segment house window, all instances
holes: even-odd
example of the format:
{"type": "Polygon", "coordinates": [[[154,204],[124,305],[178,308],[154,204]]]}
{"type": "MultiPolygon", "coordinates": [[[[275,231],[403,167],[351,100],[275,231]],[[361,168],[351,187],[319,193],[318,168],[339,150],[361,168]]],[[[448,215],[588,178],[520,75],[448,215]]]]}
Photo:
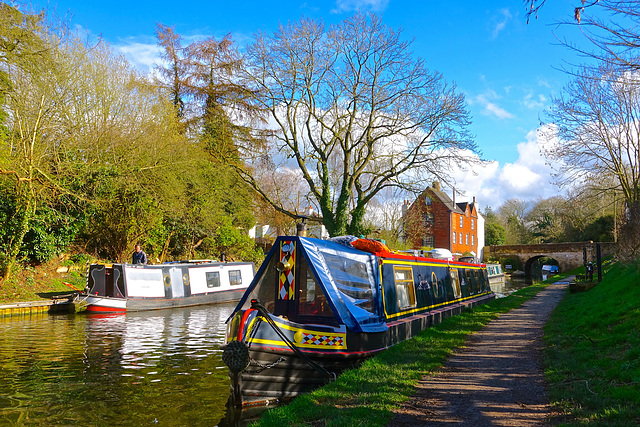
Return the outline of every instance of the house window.
{"type": "Polygon", "coordinates": [[[469,243],[469,234],[466,234],[465,237],[465,244],[468,245],[469,243]]]}
{"type": "Polygon", "coordinates": [[[463,217],[461,214],[460,219],[460,228],[463,228],[463,217]]]}
{"type": "Polygon", "coordinates": [[[472,235],[471,238],[471,245],[474,246],[475,244],[475,239],[474,237],[476,236],[472,235]]]}
{"type": "Polygon", "coordinates": [[[425,205],[430,206],[432,203],[432,201],[430,197],[426,196],[425,197],[425,205]]]}
{"type": "Polygon", "coordinates": [[[463,242],[463,234],[461,231],[459,234],[459,243],[462,244],[463,242]]]}
{"type": "Polygon", "coordinates": [[[474,230],[474,219],[471,219],[471,229],[474,230]]]}
{"type": "Polygon", "coordinates": [[[427,211],[424,215],[424,226],[427,227],[433,225],[433,221],[434,217],[432,213],[428,212],[427,211]]]}
{"type": "Polygon", "coordinates": [[[425,236],[422,241],[422,246],[429,247],[433,247],[434,245],[434,236],[430,234],[425,236]]]}
{"type": "Polygon", "coordinates": [[[454,231],[452,235],[453,239],[453,244],[456,244],[456,234],[454,231]]]}
{"type": "Polygon", "coordinates": [[[394,277],[396,289],[398,305],[399,309],[402,310],[416,306],[416,302],[412,269],[411,267],[400,267],[394,266],[394,277]]]}

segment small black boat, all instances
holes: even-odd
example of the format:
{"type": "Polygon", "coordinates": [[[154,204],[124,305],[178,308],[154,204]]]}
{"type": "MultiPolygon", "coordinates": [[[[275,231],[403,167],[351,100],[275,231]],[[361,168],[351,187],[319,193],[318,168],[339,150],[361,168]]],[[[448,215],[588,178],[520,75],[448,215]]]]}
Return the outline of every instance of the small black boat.
{"type": "Polygon", "coordinates": [[[232,382],[232,395],[237,405],[294,396],[325,384],[345,369],[355,366],[365,359],[415,335],[446,317],[460,313],[464,309],[493,299],[484,265],[430,258],[390,252],[382,243],[367,239],[353,239],[322,240],[297,236],[278,238],[234,312],[227,321],[227,343],[222,357],[229,368],[232,382]]]}

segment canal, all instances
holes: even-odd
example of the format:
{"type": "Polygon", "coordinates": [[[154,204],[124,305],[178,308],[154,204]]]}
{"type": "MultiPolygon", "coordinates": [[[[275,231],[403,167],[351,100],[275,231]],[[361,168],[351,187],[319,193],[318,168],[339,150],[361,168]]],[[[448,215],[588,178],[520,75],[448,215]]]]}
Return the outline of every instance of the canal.
{"type": "Polygon", "coordinates": [[[496,284],[492,283],[491,288],[498,298],[507,296],[516,291],[536,283],[542,282],[547,279],[547,275],[543,275],[541,271],[534,269],[532,272],[532,277],[526,278],[523,276],[519,276],[505,275],[504,283],[500,283],[496,284]]]}
{"type": "MultiPolygon", "coordinates": [[[[239,414],[227,413],[226,406],[229,395],[229,381],[226,367],[222,362],[220,346],[224,343],[225,322],[236,304],[224,304],[133,313],[122,315],[38,315],[0,318],[0,399],[0,425],[43,425],[54,426],[87,425],[95,426],[138,425],[176,426],[199,425],[207,426],[244,424],[250,420],[238,421],[239,414]]],[[[493,289],[500,297],[531,284],[519,278],[507,278],[505,284],[493,289]]],[[[533,278],[533,284],[543,280],[541,275],[533,278]]]]}
{"type": "Polygon", "coordinates": [[[222,361],[220,346],[224,343],[225,323],[235,304],[227,304],[116,315],[41,315],[0,319],[0,425],[46,425],[50,426],[89,425],[93,426],[136,425],[178,426],[197,425],[216,426],[225,416],[225,407],[229,394],[228,370],[222,361]]]}

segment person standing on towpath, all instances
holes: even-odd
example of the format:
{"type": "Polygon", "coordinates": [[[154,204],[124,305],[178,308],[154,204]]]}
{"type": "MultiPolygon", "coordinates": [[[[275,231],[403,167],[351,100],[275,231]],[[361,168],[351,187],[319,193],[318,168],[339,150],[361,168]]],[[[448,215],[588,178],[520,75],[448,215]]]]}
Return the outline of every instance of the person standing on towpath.
{"type": "Polygon", "coordinates": [[[470,337],[465,348],[452,355],[437,374],[424,377],[419,383],[415,395],[395,412],[389,427],[449,426],[454,424],[465,426],[539,426],[554,425],[552,412],[546,392],[541,357],[543,328],[554,308],[563,297],[571,279],[566,278],[547,287],[519,308],[504,314],[470,337]]]}

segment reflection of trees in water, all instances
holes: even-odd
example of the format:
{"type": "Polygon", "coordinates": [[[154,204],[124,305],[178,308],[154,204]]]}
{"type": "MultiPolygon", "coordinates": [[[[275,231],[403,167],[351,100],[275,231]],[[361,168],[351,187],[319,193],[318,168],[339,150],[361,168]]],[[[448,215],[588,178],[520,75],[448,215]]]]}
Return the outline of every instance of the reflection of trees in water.
{"type": "Polygon", "coordinates": [[[30,322],[3,324],[0,355],[17,362],[0,372],[0,382],[8,385],[0,391],[0,401],[11,401],[14,390],[20,393],[19,411],[13,413],[9,405],[3,409],[3,416],[9,417],[27,414],[31,423],[53,425],[85,424],[90,425],[135,425],[152,423],[156,420],[167,425],[215,425],[224,416],[229,390],[228,372],[221,359],[220,344],[224,341],[225,320],[234,308],[230,305],[167,310],[112,316],[71,316],[64,322],[52,322],[48,318],[30,322]],[[57,414],[54,420],[50,414],[57,414]]]}

